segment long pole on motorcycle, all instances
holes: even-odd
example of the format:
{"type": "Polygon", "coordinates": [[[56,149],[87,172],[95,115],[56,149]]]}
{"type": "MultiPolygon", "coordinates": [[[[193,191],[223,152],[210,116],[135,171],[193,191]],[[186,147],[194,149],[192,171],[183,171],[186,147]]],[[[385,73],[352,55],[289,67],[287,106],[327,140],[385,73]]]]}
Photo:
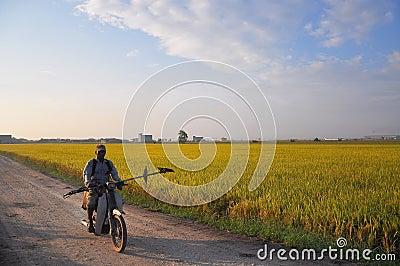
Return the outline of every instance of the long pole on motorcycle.
{"type": "Polygon", "coordinates": [[[146,183],[147,183],[147,177],[152,175],[161,174],[169,172],[174,172],[174,170],[167,168],[162,168],[158,167],[159,171],[151,173],[148,173],[147,167],[145,167],[143,174],[143,175],[130,178],[123,180],[120,182],[124,182],[136,179],[143,178],[146,183]]]}

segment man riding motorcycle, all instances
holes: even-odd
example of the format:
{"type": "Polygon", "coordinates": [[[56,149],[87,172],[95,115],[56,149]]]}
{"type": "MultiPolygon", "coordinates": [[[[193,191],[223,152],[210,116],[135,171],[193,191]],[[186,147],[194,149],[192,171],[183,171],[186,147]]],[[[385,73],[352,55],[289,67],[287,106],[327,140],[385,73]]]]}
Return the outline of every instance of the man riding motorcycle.
{"type": "MultiPolygon", "coordinates": [[[[121,181],[117,171],[112,161],[105,159],[106,151],[106,147],[100,143],[96,148],[95,153],[97,157],[87,162],[83,172],[83,177],[85,186],[89,188],[89,192],[84,194],[84,201],[82,207],[87,209],[88,219],[89,224],[88,231],[90,233],[94,233],[95,229],[93,225],[93,213],[96,209],[99,196],[106,192],[101,190],[98,186],[99,184],[104,186],[106,182],[110,181],[110,174],[114,181],[121,181]]],[[[122,188],[122,184],[119,188],[120,189],[122,188]]]]}

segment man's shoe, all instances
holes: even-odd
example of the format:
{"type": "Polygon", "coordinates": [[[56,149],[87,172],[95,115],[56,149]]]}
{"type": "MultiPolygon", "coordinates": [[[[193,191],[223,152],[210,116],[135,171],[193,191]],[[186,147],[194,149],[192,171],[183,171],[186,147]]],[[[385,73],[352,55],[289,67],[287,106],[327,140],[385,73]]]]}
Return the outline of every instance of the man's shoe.
{"type": "Polygon", "coordinates": [[[90,224],[88,228],[88,232],[90,233],[94,233],[95,232],[95,228],[94,228],[93,224],[90,224]]]}

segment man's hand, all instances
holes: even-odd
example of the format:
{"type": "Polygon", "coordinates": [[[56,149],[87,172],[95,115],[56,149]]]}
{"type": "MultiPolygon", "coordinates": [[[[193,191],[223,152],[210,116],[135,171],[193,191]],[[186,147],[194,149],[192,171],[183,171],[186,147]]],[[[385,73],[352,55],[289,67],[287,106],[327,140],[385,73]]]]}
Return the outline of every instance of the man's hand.
{"type": "Polygon", "coordinates": [[[117,188],[120,190],[122,190],[124,183],[123,182],[119,182],[117,185],[117,188]]]}
{"type": "Polygon", "coordinates": [[[95,182],[93,181],[88,181],[90,182],[85,182],[85,186],[89,188],[95,186],[95,182]]]}

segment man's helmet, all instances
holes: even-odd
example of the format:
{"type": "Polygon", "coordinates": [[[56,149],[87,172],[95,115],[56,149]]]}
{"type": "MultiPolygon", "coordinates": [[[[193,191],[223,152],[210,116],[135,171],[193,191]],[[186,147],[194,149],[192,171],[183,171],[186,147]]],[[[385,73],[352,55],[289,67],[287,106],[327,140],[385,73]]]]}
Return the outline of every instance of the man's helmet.
{"type": "Polygon", "coordinates": [[[106,152],[106,148],[105,145],[101,144],[100,144],[96,146],[95,154],[96,152],[96,155],[99,151],[103,151],[106,152]]]}

